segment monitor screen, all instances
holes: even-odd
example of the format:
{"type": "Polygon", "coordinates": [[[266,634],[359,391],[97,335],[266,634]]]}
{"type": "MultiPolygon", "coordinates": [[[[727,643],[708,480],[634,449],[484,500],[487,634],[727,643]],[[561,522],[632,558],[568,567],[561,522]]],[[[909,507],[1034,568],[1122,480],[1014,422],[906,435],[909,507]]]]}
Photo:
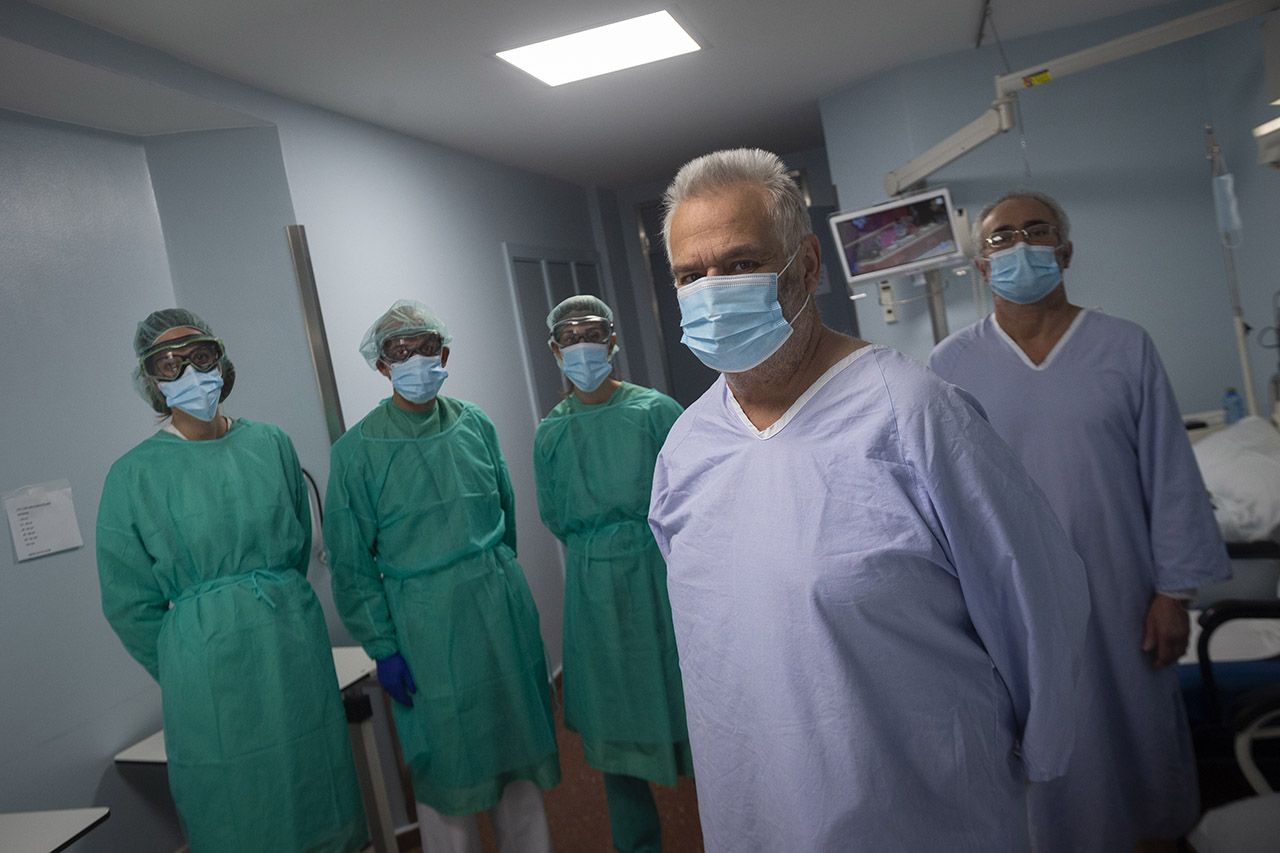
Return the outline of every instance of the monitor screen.
{"type": "Polygon", "coordinates": [[[948,189],[940,188],[897,199],[865,209],[835,214],[829,220],[848,284],[853,284],[874,279],[884,279],[965,261],[965,255],[957,236],[948,189]]]}

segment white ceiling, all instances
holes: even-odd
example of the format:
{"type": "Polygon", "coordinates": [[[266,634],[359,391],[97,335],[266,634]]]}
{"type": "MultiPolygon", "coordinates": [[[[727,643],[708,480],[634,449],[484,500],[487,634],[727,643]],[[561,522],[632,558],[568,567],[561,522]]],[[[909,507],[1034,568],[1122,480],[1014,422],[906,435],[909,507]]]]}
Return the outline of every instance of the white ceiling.
{"type": "MultiPolygon", "coordinates": [[[[822,144],[818,99],[855,81],[900,64],[973,47],[983,0],[679,0],[521,0],[110,0],[34,0],[38,4],[248,84],[503,163],[587,185],[617,187],[666,178],[684,160],[717,147],[751,144],[788,152],[822,144]],[[662,9],[667,8],[705,48],[699,52],[551,89],[493,56],[497,51],[662,9]]],[[[1162,0],[992,0],[996,23],[1004,40],[1163,4],[1162,0]]]]}

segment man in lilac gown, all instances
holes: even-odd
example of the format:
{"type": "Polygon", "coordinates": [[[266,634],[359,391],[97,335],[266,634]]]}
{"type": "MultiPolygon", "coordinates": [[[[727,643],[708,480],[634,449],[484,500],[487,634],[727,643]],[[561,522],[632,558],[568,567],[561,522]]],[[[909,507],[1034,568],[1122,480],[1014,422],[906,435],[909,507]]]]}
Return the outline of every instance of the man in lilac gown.
{"type": "Polygon", "coordinates": [[[650,523],[664,557],[681,666],[705,843],[709,851],[999,851],[1026,849],[1025,795],[1028,781],[1054,778],[1066,768],[1073,737],[1072,694],[1088,609],[1083,569],[1042,494],[966,395],[894,351],[841,335],[823,325],[811,300],[819,281],[820,252],[801,196],[776,155],[741,148],[707,155],[684,166],[667,192],[666,242],[678,290],[685,344],[722,376],[675,424],[661,452],[654,476],[650,523]]]}
{"type": "Polygon", "coordinates": [[[1033,788],[1029,799],[1033,842],[1038,850],[1131,851],[1137,841],[1177,840],[1196,823],[1199,807],[1194,758],[1173,664],[1185,650],[1189,627],[1185,606],[1197,587],[1229,576],[1228,562],[1171,388],[1151,339],[1136,324],[1068,303],[1062,273],[1072,258],[1068,219],[1058,203],[1041,193],[1010,193],[984,209],[977,221],[978,269],[995,293],[995,313],[938,344],[929,363],[941,377],[972,393],[1047,496],[1087,568],[1092,609],[1079,692],[1076,747],[1066,776],[1033,788]]]}

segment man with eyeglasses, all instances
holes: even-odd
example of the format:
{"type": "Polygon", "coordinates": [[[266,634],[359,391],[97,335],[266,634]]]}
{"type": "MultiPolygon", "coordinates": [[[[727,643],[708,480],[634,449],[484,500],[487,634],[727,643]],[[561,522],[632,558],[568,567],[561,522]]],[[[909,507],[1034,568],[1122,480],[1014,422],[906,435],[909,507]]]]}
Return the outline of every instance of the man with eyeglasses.
{"type": "Polygon", "coordinates": [[[823,324],[814,301],[822,262],[803,197],[777,156],[754,148],[710,153],[683,166],[666,193],[666,236],[686,346],[722,376],[671,428],[654,471],[649,521],[665,560],[704,835],[708,851],[1015,851],[1028,847],[1025,797],[1029,780],[1051,779],[1065,770],[1074,728],[1070,702],[1087,615],[1084,571],[1046,501],[968,397],[903,355],[839,334],[823,324]]]}
{"type": "Polygon", "coordinates": [[[1034,786],[1029,801],[1036,850],[1131,850],[1138,841],[1173,843],[1196,823],[1199,804],[1194,760],[1174,664],[1186,648],[1189,626],[1186,605],[1199,585],[1227,578],[1230,568],[1171,388],[1152,341],[1138,325],[1069,303],[1063,276],[1072,259],[1068,217],[1060,205],[1044,193],[1019,190],[986,205],[975,222],[976,268],[994,292],[995,313],[938,344],[929,364],[943,378],[973,393],[1048,498],[1086,566],[1093,608],[1077,702],[1080,722],[1069,772],[1061,779],[1034,786]]]}
{"type": "Polygon", "coordinates": [[[423,850],[469,853],[481,850],[475,813],[490,811],[501,850],[538,853],[551,850],[541,791],[559,782],[559,767],[546,666],[534,601],[517,560],[513,491],[493,423],[476,405],[438,394],[446,377],[450,338],[443,322],[422,303],[401,299],[371,326],[359,348],[369,365],[390,380],[393,393],[333,445],[324,524],[335,602],[347,628],[377,662],[378,680],[392,698],[396,725],[412,775],[423,850]]]}

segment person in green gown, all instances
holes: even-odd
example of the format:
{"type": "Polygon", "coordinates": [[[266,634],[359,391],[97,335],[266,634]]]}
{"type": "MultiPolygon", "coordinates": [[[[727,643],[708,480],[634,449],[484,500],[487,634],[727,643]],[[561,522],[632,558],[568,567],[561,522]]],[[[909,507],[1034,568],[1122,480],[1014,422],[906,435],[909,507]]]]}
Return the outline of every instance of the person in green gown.
{"type": "Polygon", "coordinates": [[[379,680],[393,699],[394,718],[412,776],[423,848],[432,851],[479,851],[480,841],[474,813],[490,811],[502,851],[551,850],[541,791],[558,783],[560,775],[548,678],[536,607],[517,559],[513,492],[493,424],[476,405],[437,394],[447,374],[450,338],[442,321],[420,302],[399,300],[372,325],[359,348],[367,363],[391,381],[392,393],[333,445],[324,528],[335,601],[348,629],[377,662],[379,680]]]}
{"type": "Polygon", "coordinates": [[[563,684],[566,726],[581,734],[587,763],[603,772],[614,847],[623,853],[660,850],[659,818],[648,782],[674,786],[678,775],[692,776],[681,679],[666,584],[666,569],[647,522],[654,463],[668,432],[683,409],[663,393],[614,379],[612,359],[618,347],[611,308],[595,296],[581,295],[560,302],[547,317],[551,349],[573,389],[541,422],[535,434],[534,463],[539,509],[543,522],[564,543],[566,554],[563,684]]]}
{"type": "Polygon", "coordinates": [[[368,833],[323,613],[306,577],[311,545],[311,510],[292,441],[276,426],[223,416],[218,407],[234,386],[235,372],[222,344],[195,314],[181,309],[153,311],[136,329],[134,385],[157,413],[170,416],[161,429],[114,462],[104,484],[97,521],[96,548],[104,614],[129,653],[160,683],[170,788],[190,851],[354,851],[365,845],[368,833]]]}

